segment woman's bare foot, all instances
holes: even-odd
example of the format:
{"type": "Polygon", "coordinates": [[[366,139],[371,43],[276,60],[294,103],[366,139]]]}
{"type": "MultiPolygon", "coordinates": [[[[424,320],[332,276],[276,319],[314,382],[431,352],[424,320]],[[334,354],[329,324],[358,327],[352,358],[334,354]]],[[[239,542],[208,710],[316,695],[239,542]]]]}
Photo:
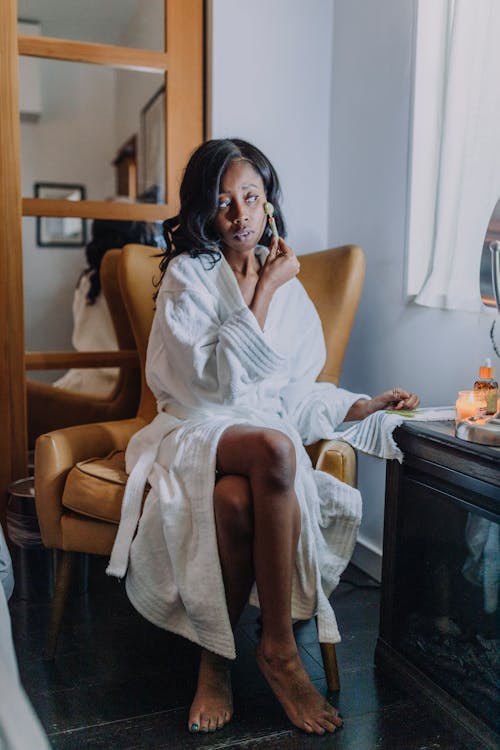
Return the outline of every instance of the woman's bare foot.
{"type": "Polygon", "coordinates": [[[292,723],[299,728],[309,733],[323,734],[327,732],[334,732],[336,728],[342,726],[342,720],[336,711],[313,685],[302,664],[296,648],[287,649],[287,653],[265,647],[261,641],[258,646],[256,656],[259,667],[292,723]]]}
{"type": "Polygon", "coordinates": [[[230,670],[231,661],[203,649],[201,654],[197,688],[196,693],[191,706],[188,723],[188,727],[191,732],[207,732],[222,728],[231,719],[233,710],[230,670]]]}

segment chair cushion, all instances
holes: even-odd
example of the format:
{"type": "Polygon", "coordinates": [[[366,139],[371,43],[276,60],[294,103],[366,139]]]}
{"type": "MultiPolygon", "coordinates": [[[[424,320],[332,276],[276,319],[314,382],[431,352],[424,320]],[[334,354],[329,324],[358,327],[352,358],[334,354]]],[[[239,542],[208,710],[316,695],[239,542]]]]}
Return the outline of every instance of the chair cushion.
{"type": "Polygon", "coordinates": [[[125,451],[114,451],[104,458],[93,458],[77,463],[69,473],[65,484],[62,501],[63,506],[78,513],[115,524],[119,523],[123,496],[127,479],[125,468],[125,451]]]}

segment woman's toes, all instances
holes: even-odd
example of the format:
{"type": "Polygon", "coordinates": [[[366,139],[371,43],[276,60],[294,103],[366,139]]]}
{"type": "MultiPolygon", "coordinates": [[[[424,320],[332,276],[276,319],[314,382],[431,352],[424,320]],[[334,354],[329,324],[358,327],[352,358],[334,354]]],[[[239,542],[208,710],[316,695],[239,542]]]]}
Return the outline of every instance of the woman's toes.
{"type": "Polygon", "coordinates": [[[217,725],[217,729],[222,729],[231,719],[231,714],[227,711],[226,711],[220,716],[219,716],[217,725]]]}
{"type": "Polygon", "coordinates": [[[317,721],[316,720],[313,724],[313,728],[315,733],[319,735],[321,735],[325,734],[325,728],[317,721]]]}
{"type": "Polygon", "coordinates": [[[337,725],[334,721],[334,718],[330,716],[327,716],[319,720],[319,722],[326,732],[332,733],[337,729],[337,725]]]}
{"type": "Polygon", "coordinates": [[[321,718],[323,724],[325,720],[329,725],[333,726],[331,730],[328,726],[328,731],[333,731],[337,728],[342,727],[342,719],[336,712],[332,711],[326,711],[321,718]]]}
{"type": "Polygon", "coordinates": [[[207,733],[209,731],[210,717],[209,717],[202,715],[200,718],[200,722],[199,731],[203,733],[207,733]]]}
{"type": "Polygon", "coordinates": [[[199,726],[198,722],[192,721],[194,722],[188,723],[189,727],[189,731],[192,733],[196,733],[199,732],[199,726]]]}
{"type": "Polygon", "coordinates": [[[325,734],[325,729],[321,726],[319,722],[313,719],[304,722],[304,727],[306,732],[321,735],[325,734]]]}
{"type": "Polygon", "coordinates": [[[332,713],[329,713],[328,718],[337,728],[341,727],[343,724],[343,719],[341,715],[337,712],[336,711],[332,713]]]}

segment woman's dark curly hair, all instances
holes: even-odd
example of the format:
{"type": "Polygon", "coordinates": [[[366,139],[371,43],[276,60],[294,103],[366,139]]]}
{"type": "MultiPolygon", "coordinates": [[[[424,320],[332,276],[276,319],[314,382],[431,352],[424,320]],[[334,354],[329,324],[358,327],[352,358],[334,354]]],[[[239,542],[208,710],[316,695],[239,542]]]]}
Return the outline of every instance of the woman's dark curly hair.
{"type": "MultiPolygon", "coordinates": [[[[178,215],[165,221],[163,225],[166,248],[160,264],[161,275],[158,285],[159,287],[169,262],[178,255],[186,252],[192,257],[203,255],[210,256],[213,266],[221,258],[221,240],[215,227],[221,179],[232,161],[242,159],[250,163],[262,179],[267,200],[274,205],[274,217],[279,234],[283,237],[287,234],[281,208],[281,189],[276,171],[266,156],[256,147],[239,138],[210,140],[200,145],[192,154],[185,169],[180,189],[180,211],[178,215]]],[[[271,231],[266,221],[266,228],[258,244],[269,245],[272,237],[271,231]]]]}
{"type": "Polygon", "coordinates": [[[136,243],[148,245],[155,245],[154,234],[145,222],[126,221],[95,219],[92,224],[92,238],[86,247],[85,253],[88,266],[82,272],[89,275],[90,285],[86,298],[88,305],[93,305],[101,290],[100,273],[100,265],[105,253],[110,249],[120,248],[127,244],[132,244],[136,243]]]}

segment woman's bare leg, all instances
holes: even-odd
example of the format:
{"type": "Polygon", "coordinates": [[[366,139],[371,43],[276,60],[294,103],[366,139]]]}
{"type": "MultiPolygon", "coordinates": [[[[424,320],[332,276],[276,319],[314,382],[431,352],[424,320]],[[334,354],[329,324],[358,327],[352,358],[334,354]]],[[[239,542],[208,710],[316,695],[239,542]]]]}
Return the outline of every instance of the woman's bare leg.
{"type": "MultiPolygon", "coordinates": [[[[214,507],[219,554],[225,587],[229,618],[234,629],[247,602],[254,579],[253,564],[253,512],[249,481],[241,476],[226,475],[217,480],[214,495],[214,507]]],[[[223,726],[232,718],[233,709],[230,673],[231,661],[202,649],[196,694],[191,705],[188,724],[191,731],[213,731],[223,726]]]]}
{"type": "Polygon", "coordinates": [[[253,503],[250,485],[246,477],[235,475],[224,475],[216,483],[214,495],[214,506],[219,557],[223,574],[229,618],[233,629],[234,629],[248,600],[255,577],[253,555],[254,524],[253,513],[253,503]]]}
{"type": "Polygon", "coordinates": [[[262,637],[257,650],[257,659],[260,668],[292,722],[306,732],[321,734],[334,731],[342,723],[335,710],[313,685],[300,660],[293,632],[291,614],[291,597],[292,577],[300,528],[300,517],[297,499],[294,490],[295,468],[295,453],[293,445],[286,435],[278,431],[241,426],[236,426],[224,431],[218,446],[218,470],[224,474],[239,475],[247,478],[251,489],[254,533],[253,548],[253,562],[262,615],[262,637]]]}

